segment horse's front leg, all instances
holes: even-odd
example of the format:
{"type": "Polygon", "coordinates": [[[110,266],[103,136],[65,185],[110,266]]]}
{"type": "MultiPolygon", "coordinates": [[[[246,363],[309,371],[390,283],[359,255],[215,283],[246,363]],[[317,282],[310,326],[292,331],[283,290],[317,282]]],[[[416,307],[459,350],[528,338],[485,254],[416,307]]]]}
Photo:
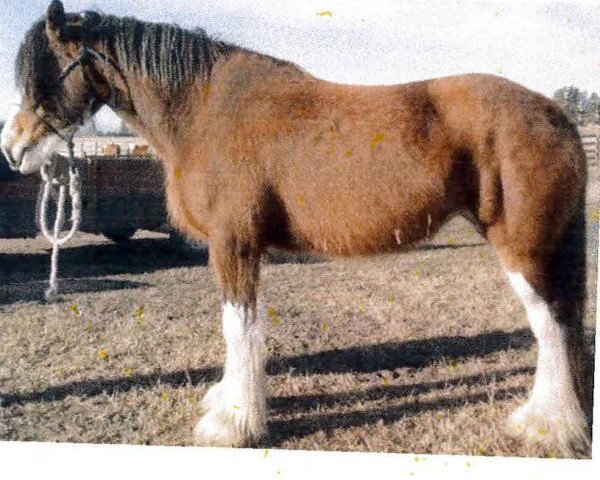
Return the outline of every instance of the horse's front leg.
{"type": "Polygon", "coordinates": [[[256,292],[259,274],[260,253],[247,241],[231,236],[220,241],[211,241],[210,248],[211,262],[219,280],[223,291],[223,310],[222,315],[223,333],[226,345],[226,357],[223,379],[209,389],[202,401],[205,412],[195,428],[196,443],[203,445],[241,447],[255,444],[266,432],[266,407],[263,317],[257,309],[256,292]]]}

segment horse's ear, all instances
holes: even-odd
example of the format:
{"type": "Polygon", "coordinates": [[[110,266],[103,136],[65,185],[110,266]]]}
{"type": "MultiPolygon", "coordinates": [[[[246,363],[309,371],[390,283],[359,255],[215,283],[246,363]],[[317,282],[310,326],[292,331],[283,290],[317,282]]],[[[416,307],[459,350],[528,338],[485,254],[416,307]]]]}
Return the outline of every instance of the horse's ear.
{"type": "Polygon", "coordinates": [[[66,16],[62,2],[59,0],[53,0],[49,7],[47,12],[46,31],[49,38],[55,39],[59,39],[62,35],[66,22],[66,16]]]}

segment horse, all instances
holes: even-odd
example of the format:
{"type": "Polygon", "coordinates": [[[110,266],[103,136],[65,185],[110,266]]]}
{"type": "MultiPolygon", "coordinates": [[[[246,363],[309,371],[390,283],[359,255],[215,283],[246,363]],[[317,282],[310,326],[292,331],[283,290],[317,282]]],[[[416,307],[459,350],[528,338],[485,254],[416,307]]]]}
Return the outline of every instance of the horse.
{"type": "Polygon", "coordinates": [[[37,170],[49,161],[52,146],[106,104],[149,141],[161,156],[166,174],[167,207],[172,223],[188,237],[209,243],[210,263],[222,291],[222,328],[227,349],[222,380],[209,388],[202,400],[203,412],[193,433],[198,445],[245,447],[259,444],[267,435],[264,311],[257,295],[261,256],[270,247],[344,258],[404,250],[436,232],[453,214],[467,215],[493,246],[511,284],[522,303],[538,346],[536,373],[529,399],[509,417],[510,431],[534,441],[543,441],[573,456],[588,453],[591,445],[592,365],[582,329],[585,304],[585,218],[586,160],[577,131],[554,101],[506,79],[488,74],[465,74],[395,85],[369,86],[338,84],[319,79],[292,63],[208,37],[205,31],[92,12],[66,13],[60,0],[52,1],[45,15],[28,30],[16,60],[17,105],[1,134],[1,145],[12,168],[26,174],[37,170]]]}

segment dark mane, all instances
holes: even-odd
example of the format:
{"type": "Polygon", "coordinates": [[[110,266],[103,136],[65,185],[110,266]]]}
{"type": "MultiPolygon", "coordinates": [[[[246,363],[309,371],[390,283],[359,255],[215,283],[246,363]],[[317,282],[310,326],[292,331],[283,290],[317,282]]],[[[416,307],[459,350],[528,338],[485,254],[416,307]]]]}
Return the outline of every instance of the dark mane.
{"type": "Polygon", "coordinates": [[[45,20],[38,20],[28,31],[23,42],[20,47],[17,54],[15,69],[15,84],[24,88],[33,98],[37,99],[43,94],[51,94],[57,89],[56,79],[60,74],[60,67],[57,60],[50,47],[46,36],[44,32],[45,26],[45,20]]]}
{"type": "Polygon", "coordinates": [[[200,77],[204,82],[208,79],[215,61],[221,56],[238,49],[238,47],[211,39],[203,29],[188,30],[172,24],[144,22],[130,17],[121,18],[107,15],[102,17],[98,29],[108,51],[112,51],[121,67],[126,72],[130,70],[145,78],[149,78],[158,86],[172,93],[176,92],[200,77]]]}
{"type": "MultiPolygon", "coordinates": [[[[188,30],[173,24],[144,22],[130,17],[119,17],[88,12],[83,17],[79,15],[69,15],[67,19],[80,29],[71,28],[73,36],[80,38],[82,34],[91,40],[98,41],[102,50],[113,55],[125,74],[130,72],[152,80],[155,85],[170,94],[174,94],[200,77],[205,82],[209,77],[213,66],[217,59],[241,48],[224,42],[211,39],[203,29],[188,30]],[[95,17],[94,25],[84,26],[86,15],[95,17]]],[[[30,28],[19,50],[16,63],[16,83],[27,88],[37,88],[42,85],[46,91],[54,85],[51,79],[56,79],[60,73],[58,63],[52,52],[44,32],[45,20],[41,18],[30,28]]]]}

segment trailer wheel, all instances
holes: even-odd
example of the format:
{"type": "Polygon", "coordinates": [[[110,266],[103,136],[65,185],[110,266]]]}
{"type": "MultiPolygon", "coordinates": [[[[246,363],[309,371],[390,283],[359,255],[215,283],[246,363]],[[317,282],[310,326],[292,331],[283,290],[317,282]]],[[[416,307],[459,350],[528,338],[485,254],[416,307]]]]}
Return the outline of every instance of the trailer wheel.
{"type": "Polygon", "coordinates": [[[102,232],[103,235],[114,242],[119,244],[126,243],[131,239],[136,232],[136,228],[121,228],[123,229],[106,230],[102,232]]]}

